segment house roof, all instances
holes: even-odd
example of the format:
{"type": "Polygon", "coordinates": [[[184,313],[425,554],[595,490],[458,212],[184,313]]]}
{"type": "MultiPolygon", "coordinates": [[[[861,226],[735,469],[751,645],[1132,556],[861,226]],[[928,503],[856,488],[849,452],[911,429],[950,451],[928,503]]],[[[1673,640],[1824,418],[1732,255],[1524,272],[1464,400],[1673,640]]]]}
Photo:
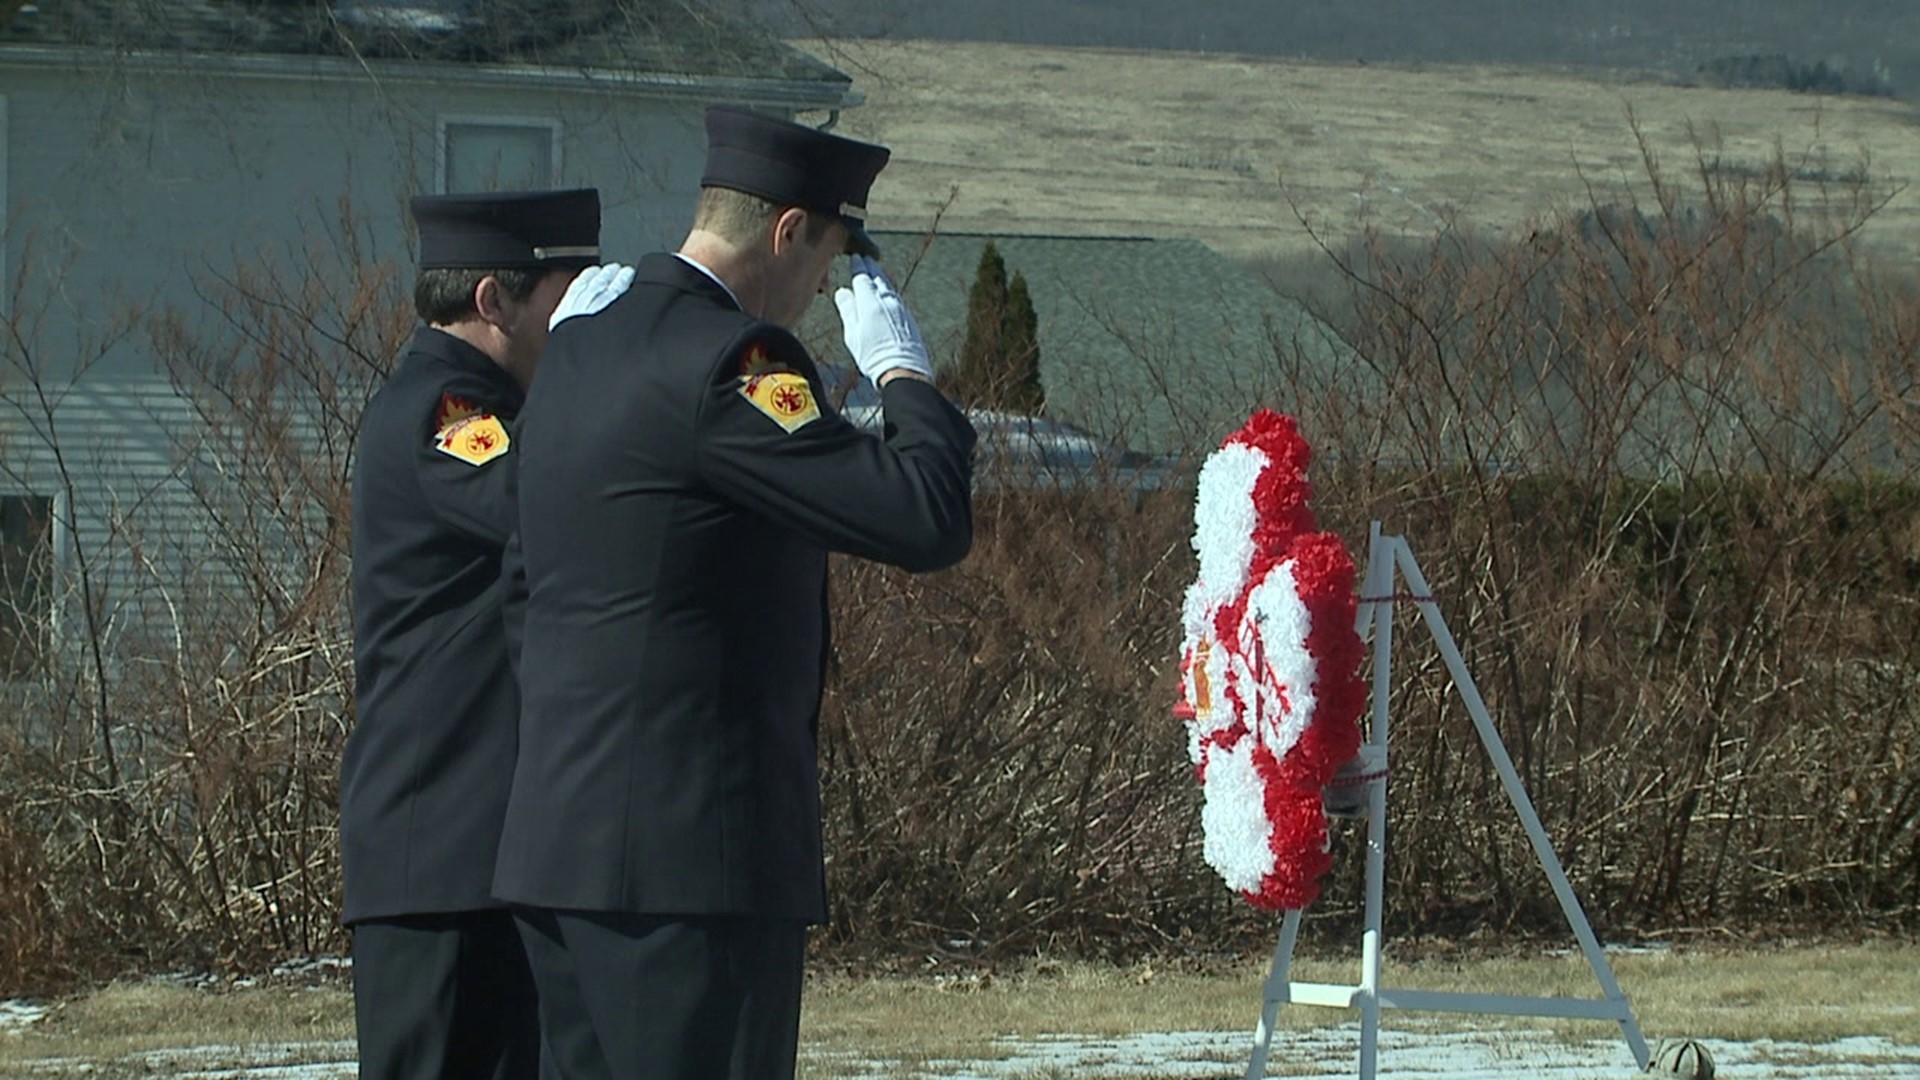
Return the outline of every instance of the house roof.
{"type": "Polygon", "coordinates": [[[0,45],[88,47],[130,52],[429,61],[665,73],[687,76],[826,83],[843,89],[851,83],[846,74],[749,26],[718,17],[683,0],[123,0],[0,0],[0,45]]]}
{"type": "MultiPolygon", "coordinates": [[[[1334,369],[1341,354],[1333,336],[1318,320],[1248,271],[1197,240],[939,232],[935,235],[875,230],[889,268],[915,316],[938,367],[956,358],[965,335],[968,295],[985,244],[993,240],[1010,274],[1025,276],[1037,314],[1045,413],[1138,451],[1159,455],[1208,450],[1243,421],[1256,401],[1287,410],[1292,403],[1272,400],[1280,383],[1277,351],[1334,369]]],[[[846,357],[831,304],[815,304],[800,332],[818,357],[846,357]]],[[[865,404],[864,389],[850,397],[849,405],[865,404]]]]}

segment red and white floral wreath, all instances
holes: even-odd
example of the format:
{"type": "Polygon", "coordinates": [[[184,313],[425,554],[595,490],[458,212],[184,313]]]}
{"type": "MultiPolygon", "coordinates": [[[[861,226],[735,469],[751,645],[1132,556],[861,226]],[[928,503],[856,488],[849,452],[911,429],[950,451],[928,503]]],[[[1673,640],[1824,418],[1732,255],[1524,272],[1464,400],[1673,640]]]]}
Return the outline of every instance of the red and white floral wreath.
{"type": "Polygon", "coordinates": [[[1312,454],[1293,419],[1263,408],[1209,456],[1199,475],[1193,541],[1200,570],[1183,603],[1182,699],[1175,711],[1188,729],[1188,749],[1204,793],[1204,857],[1247,902],[1266,910],[1300,910],[1312,902],[1331,863],[1321,792],[1338,768],[1357,752],[1366,690],[1358,672],[1363,647],[1355,630],[1354,564],[1337,535],[1316,530],[1306,472],[1312,454]]]}

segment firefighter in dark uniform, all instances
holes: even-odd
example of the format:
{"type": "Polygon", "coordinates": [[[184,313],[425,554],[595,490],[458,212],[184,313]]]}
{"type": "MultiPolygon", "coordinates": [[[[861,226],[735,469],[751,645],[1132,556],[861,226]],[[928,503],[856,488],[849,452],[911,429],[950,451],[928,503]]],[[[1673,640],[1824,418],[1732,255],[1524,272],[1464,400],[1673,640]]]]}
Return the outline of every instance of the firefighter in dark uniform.
{"type": "Polygon", "coordinates": [[[577,273],[597,259],[600,214],[597,192],[590,190],[418,197],[412,203],[421,248],[414,303],[423,322],[390,377],[367,404],[359,434],[352,490],[352,576],[357,716],[340,765],[344,919],[352,931],[361,1076],[371,1078],[535,1077],[540,1066],[535,991],[512,918],[491,895],[491,878],[515,751],[518,693],[508,668],[498,573],[514,515],[513,471],[519,459],[511,430],[556,310],[577,273]]]}
{"type": "Polygon", "coordinates": [[[867,194],[889,151],[748,111],[708,111],[709,150],[694,225],[678,252],[643,257],[630,289],[598,313],[557,328],[523,413],[519,509],[526,584],[520,748],[495,879],[496,895],[514,903],[541,995],[543,1033],[564,1077],[664,1080],[773,1080],[794,1075],[806,927],[826,916],[816,737],[828,637],[825,594],[829,551],[930,572],[962,560],[971,545],[970,424],[934,385],[925,347],[861,225],[867,194]],[[825,400],[817,366],[791,332],[843,253],[854,253],[852,285],[835,293],[850,351],[885,403],[885,439],[858,430],[825,400]]]}

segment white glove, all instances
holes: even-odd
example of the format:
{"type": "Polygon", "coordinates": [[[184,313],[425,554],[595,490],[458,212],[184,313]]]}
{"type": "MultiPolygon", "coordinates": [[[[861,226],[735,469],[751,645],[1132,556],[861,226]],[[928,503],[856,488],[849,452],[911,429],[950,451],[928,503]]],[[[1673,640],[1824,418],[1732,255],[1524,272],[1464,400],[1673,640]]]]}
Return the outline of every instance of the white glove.
{"type": "Polygon", "coordinates": [[[876,385],[887,371],[903,369],[931,380],[933,372],[928,353],[911,313],[878,263],[862,255],[852,258],[853,275],[850,287],[837,288],[834,298],[842,319],[844,339],[861,372],[876,385]]]}
{"type": "Polygon", "coordinates": [[[550,330],[569,317],[596,314],[626,291],[635,276],[634,268],[615,263],[584,268],[573,279],[547,322],[550,330]]]}

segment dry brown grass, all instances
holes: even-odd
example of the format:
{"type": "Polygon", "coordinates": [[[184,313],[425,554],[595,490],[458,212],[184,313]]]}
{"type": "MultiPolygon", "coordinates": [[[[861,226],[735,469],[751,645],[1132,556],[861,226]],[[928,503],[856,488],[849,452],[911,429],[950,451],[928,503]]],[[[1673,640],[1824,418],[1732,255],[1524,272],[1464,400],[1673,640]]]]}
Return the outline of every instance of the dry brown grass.
{"type": "MultiPolygon", "coordinates": [[[[1372,225],[1426,235],[1445,219],[1509,228],[1556,207],[1587,204],[1589,183],[1606,203],[1631,187],[1645,195],[1645,171],[1630,119],[1635,117],[1654,151],[1684,169],[1697,137],[1732,170],[1764,170],[1779,151],[1812,179],[1859,175],[1894,186],[1920,175],[1914,106],[1886,99],[1818,97],[1781,91],[1700,89],[1620,72],[1433,65],[1414,68],[1311,62],[1231,55],[1033,47],[1001,44],[861,40],[802,44],[852,74],[867,103],[842,115],[839,131],[890,144],[895,157],[874,192],[876,222],[887,228],[924,229],[957,186],[941,227],[965,231],[1194,236],[1237,258],[1297,255],[1311,246],[1288,201],[1290,197],[1325,235],[1342,236],[1372,225]]],[[[1920,192],[1897,194],[1866,234],[1878,246],[1911,252],[1920,240],[1920,192]]]]}
{"type": "Polygon", "coordinates": [[[81,1072],[84,1064],[110,1075],[140,1075],[150,1054],[182,1059],[184,1051],[208,1048],[195,1056],[202,1067],[243,1060],[258,1062],[263,1048],[285,1044],[285,1051],[270,1056],[291,1062],[339,1060],[341,1044],[355,1038],[351,993],[340,987],[275,986],[216,991],[159,981],[116,984],[66,1002],[30,1028],[14,1034],[0,1034],[0,1075],[35,1074],[40,1070],[81,1072]]]}
{"type": "MultiPolygon", "coordinates": [[[[1911,1003],[1920,999],[1920,971],[1909,966],[1920,954],[1914,946],[1824,944],[1767,949],[1642,951],[1609,958],[1640,1023],[1652,1038],[1677,1035],[1734,1041],[1775,1040],[1820,1042],[1861,1035],[1880,1035],[1905,1045],[1920,1042],[1920,1012],[1911,1003]]],[[[1452,961],[1429,955],[1382,975],[1385,982],[1396,987],[1541,996],[1599,997],[1599,990],[1581,954],[1570,948],[1550,957],[1513,956],[1452,961]]],[[[1605,1034],[1591,1022],[1555,1022],[1556,1029],[1573,1038],[1605,1034]]],[[[1511,1023],[1536,1027],[1549,1022],[1527,1019],[1511,1023]]],[[[1351,980],[1352,969],[1339,976],[1351,980]]]]}
{"type": "MultiPolygon", "coordinates": [[[[1047,962],[1031,963],[993,975],[968,977],[816,978],[808,988],[803,1025],[803,1075],[819,1080],[842,1075],[835,1062],[992,1058],[1006,1053],[995,1039],[1056,1033],[1121,1036],[1153,1031],[1249,1031],[1257,1016],[1265,959],[1260,957],[1209,973],[1047,962]]],[[[1853,1035],[1878,1035],[1906,1045],[1920,1043],[1920,949],[1910,945],[1848,945],[1733,952],[1690,950],[1617,956],[1612,962],[1644,1028],[1653,1039],[1679,1034],[1718,1039],[1822,1042],[1853,1035]]],[[[233,1047],[197,1057],[197,1068],[250,1061],[339,1062],[351,1054],[351,1001],[345,986],[263,987],[218,992],[148,983],[111,987],[68,1003],[24,1034],[0,1035],[0,1073],[55,1059],[75,1073],[88,1064],[108,1076],[139,1075],[144,1061],[188,1061],[190,1047],[233,1047]]],[[[1594,997],[1596,986],[1579,955],[1442,957],[1431,953],[1407,963],[1388,962],[1382,979],[1387,986],[1594,997]]],[[[1302,959],[1295,977],[1313,981],[1346,982],[1357,976],[1357,951],[1338,960],[1302,959]]],[[[1610,1038],[1610,1024],[1510,1020],[1505,1025],[1582,1039],[1610,1038]]],[[[1352,1019],[1342,1010],[1295,1008],[1280,1013],[1283,1032],[1352,1019]]],[[[1450,1017],[1438,1021],[1439,1030],[1490,1028],[1503,1022],[1488,1017],[1450,1017]]],[[[1389,1013],[1386,1027],[1428,1026],[1431,1016],[1389,1013]]]]}

